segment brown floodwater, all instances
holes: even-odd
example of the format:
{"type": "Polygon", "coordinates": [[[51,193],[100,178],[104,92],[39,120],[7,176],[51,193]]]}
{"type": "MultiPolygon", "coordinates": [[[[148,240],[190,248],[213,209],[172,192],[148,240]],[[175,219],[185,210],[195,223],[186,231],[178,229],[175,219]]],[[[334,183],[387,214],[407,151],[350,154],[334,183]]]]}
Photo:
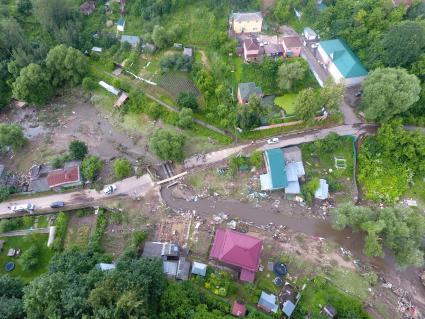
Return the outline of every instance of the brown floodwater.
{"type": "Polygon", "coordinates": [[[416,301],[415,304],[421,309],[425,309],[425,288],[422,284],[419,278],[419,273],[421,269],[414,267],[410,267],[403,269],[397,266],[394,257],[390,251],[386,250],[384,258],[371,258],[364,255],[362,251],[364,242],[364,233],[360,232],[353,232],[348,228],[342,231],[338,231],[332,228],[329,221],[323,219],[297,215],[292,212],[288,214],[282,212],[277,212],[271,203],[266,201],[257,203],[247,202],[242,202],[230,199],[219,199],[211,198],[199,199],[196,201],[187,201],[183,199],[177,199],[172,196],[172,189],[168,189],[164,186],[161,191],[162,197],[169,207],[175,210],[192,211],[196,211],[196,214],[202,216],[211,216],[215,214],[223,213],[227,214],[231,217],[237,217],[245,221],[254,223],[258,225],[265,225],[272,223],[277,226],[284,225],[293,230],[311,236],[321,237],[334,241],[340,245],[345,249],[349,250],[354,258],[368,263],[374,267],[376,272],[381,275],[388,281],[395,285],[400,286],[407,290],[416,301]]]}

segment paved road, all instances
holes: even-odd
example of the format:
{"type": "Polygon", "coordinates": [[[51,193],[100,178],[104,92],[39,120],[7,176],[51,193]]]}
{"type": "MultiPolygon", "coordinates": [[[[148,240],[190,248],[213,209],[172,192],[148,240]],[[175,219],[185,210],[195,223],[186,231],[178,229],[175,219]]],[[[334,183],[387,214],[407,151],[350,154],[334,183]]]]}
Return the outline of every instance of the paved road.
{"type": "Polygon", "coordinates": [[[61,201],[65,202],[65,207],[70,208],[76,207],[75,208],[94,205],[94,206],[103,200],[109,198],[117,197],[140,196],[144,195],[153,188],[154,184],[149,175],[144,175],[140,177],[134,176],[115,183],[117,190],[111,195],[106,195],[102,192],[90,189],[86,190],[80,190],[75,192],[51,195],[11,201],[0,203],[0,218],[5,217],[10,217],[14,215],[8,207],[20,204],[31,203],[35,205],[35,213],[39,212],[42,213],[53,211],[50,207],[51,202],[61,201]]]}

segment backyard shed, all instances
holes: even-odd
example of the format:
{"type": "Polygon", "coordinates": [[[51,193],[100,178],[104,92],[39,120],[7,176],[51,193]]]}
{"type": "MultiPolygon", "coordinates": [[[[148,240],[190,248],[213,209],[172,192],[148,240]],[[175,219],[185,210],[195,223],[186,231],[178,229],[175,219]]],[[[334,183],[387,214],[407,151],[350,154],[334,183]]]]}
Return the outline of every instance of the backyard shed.
{"type": "Polygon", "coordinates": [[[118,19],[117,24],[117,30],[123,32],[124,30],[125,25],[125,21],[122,17],[118,19]]]}
{"type": "Polygon", "coordinates": [[[171,259],[178,259],[180,252],[178,245],[172,243],[154,242],[146,242],[144,246],[143,252],[142,255],[144,257],[161,257],[166,260],[171,259]]]}
{"type": "Polygon", "coordinates": [[[168,277],[175,278],[177,274],[178,262],[176,261],[164,261],[163,264],[163,271],[168,277]]]}
{"type": "Polygon", "coordinates": [[[205,276],[207,271],[207,265],[202,263],[196,262],[194,261],[192,264],[192,274],[198,275],[201,276],[205,276]]]}
{"type": "Polygon", "coordinates": [[[107,271],[116,269],[116,265],[115,264],[107,263],[100,263],[95,266],[102,271],[107,271]]]}
{"type": "Polygon", "coordinates": [[[319,187],[316,191],[315,194],[315,198],[322,200],[327,199],[329,196],[329,185],[328,185],[326,180],[322,179],[320,179],[320,182],[319,187]]]}
{"type": "Polygon", "coordinates": [[[271,294],[267,294],[266,292],[262,291],[259,301],[257,306],[263,310],[269,313],[277,313],[278,309],[278,305],[276,304],[277,300],[277,298],[275,295],[271,294]]]}
{"type": "Polygon", "coordinates": [[[91,51],[98,53],[101,53],[103,49],[100,47],[94,47],[96,46],[92,47],[91,51]]]}
{"type": "Polygon", "coordinates": [[[114,102],[114,107],[120,108],[126,101],[128,99],[128,95],[127,94],[123,92],[119,97],[115,103],[114,102]]]}
{"type": "Polygon", "coordinates": [[[99,81],[99,85],[106,89],[109,92],[114,95],[118,96],[120,92],[121,91],[117,89],[111,85],[103,81],[99,81]]]}
{"type": "Polygon", "coordinates": [[[186,56],[187,56],[192,58],[193,56],[193,49],[188,47],[185,47],[183,50],[183,55],[186,56]]]}
{"type": "Polygon", "coordinates": [[[185,257],[180,257],[178,264],[177,270],[176,279],[183,280],[188,280],[190,269],[190,262],[186,261],[185,257]]]}
{"type": "Polygon", "coordinates": [[[232,306],[231,313],[233,315],[237,317],[244,317],[246,314],[246,308],[244,304],[239,301],[235,300],[232,306]]]}

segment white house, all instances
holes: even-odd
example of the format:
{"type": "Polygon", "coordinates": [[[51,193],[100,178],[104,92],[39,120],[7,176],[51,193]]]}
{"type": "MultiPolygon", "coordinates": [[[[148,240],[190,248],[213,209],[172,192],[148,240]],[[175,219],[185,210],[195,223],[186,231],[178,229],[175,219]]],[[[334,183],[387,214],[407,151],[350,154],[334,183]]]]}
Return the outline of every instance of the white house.
{"type": "Polygon", "coordinates": [[[348,87],[356,85],[361,83],[367,75],[368,73],[360,61],[348,46],[346,43],[338,39],[322,41],[319,44],[318,51],[319,55],[328,71],[336,83],[343,83],[348,87]]]}

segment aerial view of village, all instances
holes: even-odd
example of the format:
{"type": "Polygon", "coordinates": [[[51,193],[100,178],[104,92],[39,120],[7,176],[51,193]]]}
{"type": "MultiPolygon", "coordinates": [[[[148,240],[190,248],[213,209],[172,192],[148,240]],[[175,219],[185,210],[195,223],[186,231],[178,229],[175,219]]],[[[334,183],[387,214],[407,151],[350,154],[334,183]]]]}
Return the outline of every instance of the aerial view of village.
{"type": "Polygon", "coordinates": [[[0,0],[0,319],[90,319],[232,319],[290,319],[425,319],[425,0],[0,0]]]}

